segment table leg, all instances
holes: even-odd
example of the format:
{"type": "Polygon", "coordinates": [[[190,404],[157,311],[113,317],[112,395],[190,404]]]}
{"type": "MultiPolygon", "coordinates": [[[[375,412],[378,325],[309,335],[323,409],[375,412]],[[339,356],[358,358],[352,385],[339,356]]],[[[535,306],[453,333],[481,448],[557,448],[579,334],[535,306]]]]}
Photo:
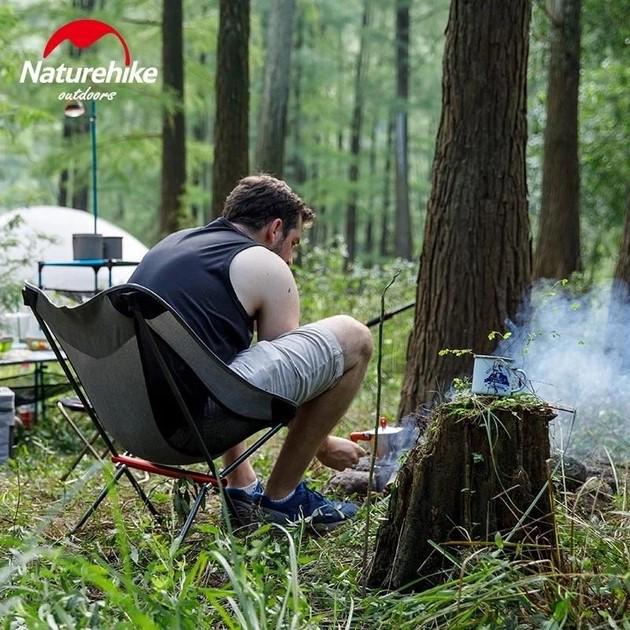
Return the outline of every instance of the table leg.
{"type": "Polygon", "coordinates": [[[40,394],[42,414],[42,420],[45,424],[46,420],[46,400],[45,395],[46,397],[45,390],[45,373],[46,366],[42,362],[40,373],[40,394]]]}
{"type": "Polygon", "coordinates": [[[33,425],[37,424],[39,413],[39,403],[41,390],[40,389],[40,385],[41,373],[40,375],[41,363],[35,363],[34,372],[34,390],[33,413],[33,425]]]}

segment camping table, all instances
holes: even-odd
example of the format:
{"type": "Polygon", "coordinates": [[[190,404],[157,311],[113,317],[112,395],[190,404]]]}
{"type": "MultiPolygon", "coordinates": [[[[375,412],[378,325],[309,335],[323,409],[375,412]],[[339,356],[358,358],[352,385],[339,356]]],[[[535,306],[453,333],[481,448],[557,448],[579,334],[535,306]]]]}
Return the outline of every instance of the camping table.
{"type": "MultiPolygon", "coordinates": [[[[43,269],[48,266],[61,267],[79,267],[92,268],[94,272],[94,293],[98,293],[98,273],[101,268],[108,268],[108,286],[112,287],[112,269],[115,267],[122,267],[137,266],[138,262],[111,259],[82,259],[84,260],[60,261],[38,261],[38,287],[44,290],[43,279],[43,269]]],[[[57,290],[53,288],[47,288],[50,290],[57,290]]]]}
{"type": "Polygon", "coordinates": [[[44,373],[45,365],[49,363],[57,362],[57,358],[52,350],[48,350],[32,351],[26,348],[15,348],[3,354],[0,358],[0,367],[22,365],[24,366],[34,364],[35,412],[35,419],[37,419],[37,407],[41,398],[42,417],[45,421],[45,400],[43,399],[45,392],[44,373]]]}

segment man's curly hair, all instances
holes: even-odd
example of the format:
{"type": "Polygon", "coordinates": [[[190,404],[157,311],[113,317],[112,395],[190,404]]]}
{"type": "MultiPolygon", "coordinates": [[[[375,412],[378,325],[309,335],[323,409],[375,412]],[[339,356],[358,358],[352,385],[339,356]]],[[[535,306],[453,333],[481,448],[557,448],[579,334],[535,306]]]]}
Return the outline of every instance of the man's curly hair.
{"type": "Polygon", "coordinates": [[[283,181],[266,174],[256,174],[241,179],[225,201],[223,212],[223,216],[229,220],[257,230],[276,218],[281,218],[283,222],[283,232],[285,236],[289,231],[297,226],[300,215],[305,226],[314,220],[315,213],[311,208],[307,207],[303,200],[283,181]]]}

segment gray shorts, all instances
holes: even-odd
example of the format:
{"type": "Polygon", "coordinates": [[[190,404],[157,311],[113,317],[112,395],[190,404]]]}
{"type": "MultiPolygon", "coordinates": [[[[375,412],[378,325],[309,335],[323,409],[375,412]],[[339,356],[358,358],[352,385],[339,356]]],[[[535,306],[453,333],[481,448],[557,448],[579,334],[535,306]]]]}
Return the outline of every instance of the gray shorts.
{"type": "Polygon", "coordinates": [[[344,372],[344,356],[339,341],[333,332],[317,323],[305,325],[269,341],[260,341],[237,355],[228,366],[248,381],[264,390],[286,398],[299,405],[318,396],[336,384],[344,372]]]}

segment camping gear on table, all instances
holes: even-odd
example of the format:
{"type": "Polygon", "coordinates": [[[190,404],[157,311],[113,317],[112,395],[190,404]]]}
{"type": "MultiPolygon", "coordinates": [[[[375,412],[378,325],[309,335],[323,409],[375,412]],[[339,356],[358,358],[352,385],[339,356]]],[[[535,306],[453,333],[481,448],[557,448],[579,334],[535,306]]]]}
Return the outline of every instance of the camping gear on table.
{"type": "Polygon", "coordinates": [[[101,234],[87,233],[76,233],[72,235],[73,260],[95,260],[103,258],[103,237],[101,234]]]}
{"type": "Polygon", "coordinates": [[[523,390],[527,384],[527,375],[523,370],[512,367],[513,358],[484,355],[474,355],[474,363],[472,385],[471,389],[473,394],[496,396],[508,396],[523,390]]]}
{"type": "Polygon", "coordinates": [[[103,247],[102,258],[105,259],[121,260],[123,258],[122,249],[122,236],[103,236],[103,247]]]}

